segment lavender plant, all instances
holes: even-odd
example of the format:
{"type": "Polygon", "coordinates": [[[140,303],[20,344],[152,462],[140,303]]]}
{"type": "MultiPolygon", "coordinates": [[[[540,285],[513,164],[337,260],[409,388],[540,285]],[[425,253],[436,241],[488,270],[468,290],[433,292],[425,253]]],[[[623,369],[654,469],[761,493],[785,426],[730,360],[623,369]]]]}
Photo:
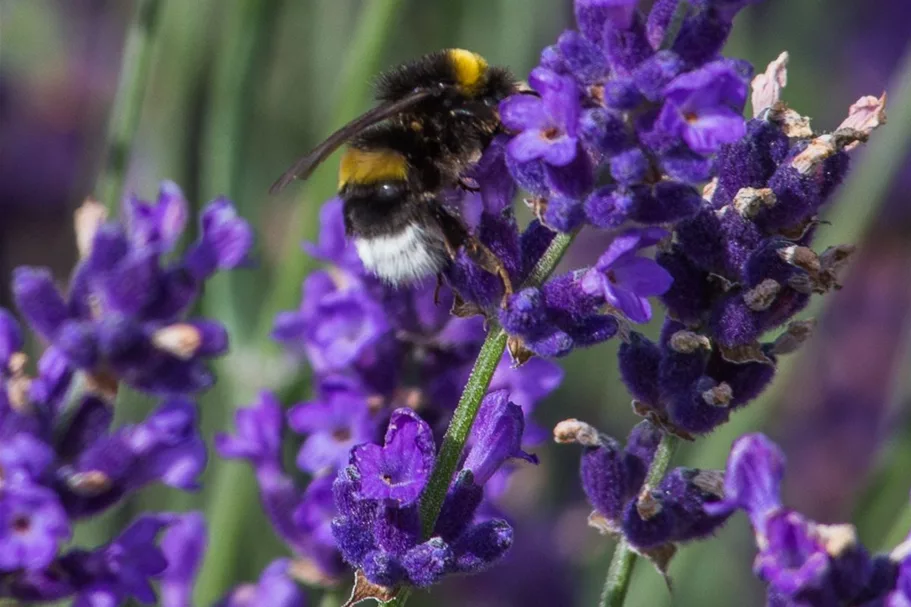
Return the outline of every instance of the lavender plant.
{"type": "Polygon", "coordinates": [[[79,605],[120,604],[131,597],[147,603],[156,600],[150,581],[161,576],[168,563],[156,539],[180,517],[169,513],[143,515],[107,545],[94,548],[66,547],[77,523],[110,509],[140,489],[156,482],[187,491],[195,490],[209,455],[200,434],[194,397],[215,381],[205,362],[227,351],[227,332],[218,321],[188,315],[206,280],[219,270],[232,269],[245,262],[253,234],[225,198],[211,202],[202,212],[200,238],[182,255],[166,259],[186,227],[187,203],[174,183],[165,182],[155,204],[128,197],[121,221],[108,221],[101,204],[89,200],[78,212],[77,231],[83,257],[73,272],[65,296],[56,288],[48,271],[24,266],[14,273],[13,290],[19,310],[33,333],[49,345],[38,361],[35,375],[30,373],[22,329],[10,312],[0,308],[0,473],[0,587],[4,596],[27,602],[72,599],[79,605]],[[141,423],[112,428],[115,401],[121,384],[163,400],[141,423]]]}
{"type": "MultiPolygon", "coordinates": [[[[219,456],[251,465],[263,510],[289,551],[266,567],[258,581],[231,589],[217,605],[304,606],[306,587],[333,588],[355,576],[349,601],[404,605],[412,591],[496,566],[513,545],[514,528],[500,501],[516,468],[539,463],[533,451],[548,435],[530,416],[563,379],[556,358],[618,338],[618,368],[640,420],[623,443],[574,418],[556,424],[554,439],[582,446],[581,486],[593,509],[589,525],[618,541],[601,604],[623,605],[635,559],[645,557],[664,575],[680,544],[708,539],[739,509],[748,515],[757,539],[756,575],[768,586],[769,606],[911,605],[911,538],[887,554],[871,556],[850,525],[822,525],[784,507],[778,494],[785,458],[769,439],[753,433],[734,442],[726,471],[669,467],[677,443],[709,434],[767,389],[782,359],[810,336],[813,321],[796,319],[812,297],[838,288],[838,272],[853,251],[848,244],[814,252],[820,212],[848,171],[849,154],[885,121],[884,99],[862,97],[835,130],[821,134],[782,100],[788,56],[783,54],[754,79],[750,64],[721,54],[737,13],[752,0],[658,0],[644,13],[635,0],[575,0],[576,25],[545,50],[527,82],[536,94],[508,97],[499,108],[507,134],[497,137],[470,174],[477,192],[451,191],[448,202],[504,265],[517,292],[506,296],[502,280],[481,269],[463,252],[446,272],[445,284],[394,290],[367,273],[345,236],[340,199],[322,206],[319,240],[304,249],[324,266],[304,279],[299,309],[278,313],[270,334],[292,360],[312,370],[314,395],[288,408],[268,389],[234,415],[235,430],[215,437],[219,456]],[[595,264],[553,274],[577,232],[599,230],[607,243],[595,264]],[[511,205],[520,188],[535,218],[522,228],[511,205]],[[657,303],[665,318],[657,341],[634,328],[652,321],[657,303]],[[302,437],[292,470],[285,458],[289,430],[302,437]],[[742,118],[752,80],[753,118],[742,118]]],[[[202,209],[198,239],[180,254],[176,250],[190,213],[178,187],[166,181],[155,204],[127,196],[119,219],[110,221],[97,203],[86,203],[76,220],[81,258],[63,294],[42,269],[19,268],[12,279],[17,310],[47,347],[30,375],[21,326],[0,308],[0,595],[28,603],[72,598],[76,605],[119,605],[128,599],[187,607],[206,551],[207,524],[199,512],[145,514],[107,544],[91,549],[67,547],[75,522],[96,516],[152,482],[192,491],[208,459],[193,399],[216,382],[208,363],[228,350],[228,332],[218,320],[194,316],[194,304],[214,273],[247,265],[253,230],[222,197],[202,209]],[[138,424],[112,428],[113,409],[122,385],[163,400],[138,424]]],[[[124,167],[110,164],[105,174],[107,201],[119,192],[124,167]]],[[[137,115],[128,111],[113,139],[128,148],[137,115]]],[[[133,74],[128,100],[140,97],[142,76],[133,74]]]]}

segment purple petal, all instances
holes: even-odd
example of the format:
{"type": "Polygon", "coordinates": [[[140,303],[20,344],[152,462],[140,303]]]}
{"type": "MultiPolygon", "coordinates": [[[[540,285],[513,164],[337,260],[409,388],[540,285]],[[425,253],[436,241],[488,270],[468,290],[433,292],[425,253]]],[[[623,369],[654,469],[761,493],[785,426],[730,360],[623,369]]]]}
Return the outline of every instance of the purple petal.
{"type": "Polygon", "coordinates": [[[581,279],[581,287],[584,292],[590,295],[596,296],[607,297],[607,293],[610,287],[610,282],[607,276],[601,271],[596,268],[591,268],[584,273],[581,279]]]}
{"type": "Polygon", "coordinates": [[[387,430],[384,447],[368,444],[355,447],[351,453],[351,462],[361,473],[361,493],[365,498],[391,501],[402,507],[415,503],[420,496],[432,470],[435,456],[435,447],[431,429],[416,413],[406,408],[400,408],[393,412],[387,430]]]}
{"type": "Polygon", "coordinates": [[[288,575],[289,562],[286,558],[271,563],[263,572],[257,584],[244,584],[239,586],[228,595],[217,603],[215,607],[257,607],[261,606],[280,607],[304,607],[306,602],[304,593],[288,575]]]}
{"type": "Polygon", "coordinates": [[[53,279],[49,270],[26,267],[20,267],[14,270],[12,289],[15,300],[20,311],[27,320],[32,329],[49,341],[53,340],[56,332],[64,321],[69,317],[65,302],[54,284],[53,279]]]}
{"type": "Polygon", "coordinates": [[[723,144],[734,143],[743,137],[746,133],[746,124],[742,116],[730,110],[720,109],[715,112],[699,114],[697,119],[688,122],[683,132],[683,137],[689,147],[695,152],[702,154],[710,154],[718,151],[723,144]]]}
{"type": "Polygon", "coordinates": [[[216,451],[223,457],[233,459],[237,458],[250,460],[255,466],[265,462],[278,462],[281,448],[281,438],[284,422],[281,405],[273,394],[264,391],[259,394],[256,402],[250,407],[238,409],[235,414],[236,434],[218,434],[215,438],[216,451]]]}
{"type": "Polygon", "coordinates": [[[777,591],[788,596],[795,596],[804,591],[822,589],[830,572],[831,564],[829,555],[816,540],[811,529],[812,523],[796,513],[783,511],[770,517],[764,526],[763,547],[754,564],[754,570],[759,577],[767,582],[777,591]]]}
{"type": "Polygon", "coordinates": [[[293,406],[288,413],[288,422],[290,427],[296,432],[300,434],[308,434],[331,428],[334,421],[331,417],[332,409],[329,403],[319,402],[312,402],[310,403],[304,403],[293,406]]]}
{"type": "Polygon", "coordinates": [[[607,249],[599,258],[596,264],[597,269],[604,271],[612,268],[618,259],[627,254],[636,251],[640,246],[643,234],[641,230],[632,229],[617,236],[613,239],[607,249]]]}
{"type": "Polygon", "coordinates": [[[0,498],[0,571],[14,571],[18,569],[37,570],[48,566],[53,561],[61,544],[70,538],[71,533],[68,519],[54,492],[42,486],[30,484],[18,484],[5,487],[0,498]]]}
{"type": "Polygon", "coordinates": [[[548,140],[546,149],[542,157],[548,164],[561,167],[569,165],[576,157],[578,147],[576,138],[564,135],[554,139],[548,140]]]}
{"type": "Polygon", "coordinates": [[[738,508],[745,510],[749,515],[755,529],[761,533],[767,516],[781,508],[780,489],[785,467],[785,457],[777,445],[761,434],[757,433],[744,436],[735,441],[728,459],[725,481],[725,499],[715,504],[706,504],[705,509],[712,514],[719,514],[738,508]]]}
{"type": "Polygon", "coordinates": [[[168,562],[168,567],[162,575],[161,586],[161,603],[163,607],[193,607],[192,594],[196,576],[203,559],[206,548],[206,524],[201,512],[192,512],[177,517],[175,521],[164,534],[161,541],[161,548],[168,562]]]}
{"type": "Polygon", "coordinates": [[[628,290],[640,296],[645,297],[664,294],[670,287],[674,278],[660,265],[652,259],[628,256],[623,258],[616,263],[612,269],[617,287],[628,290]]]}
{"type": "Polygon", "coordinates": [[[465,470],[471,470],[478,485],[484,485],[487,481],[507,459],[524,455],[521,448],[524,425],[524,417],[521,408],[509,401],[507,390],[501,390],[488,394],[483,400],[469,439],[470,451],[462,467],[465,470]]]}
{"type": "Polygon", "coordinates": [[[545,126],[549,120],[549,116],[541,100],[531,95],[514,95],[503,100],[499,106],[500,117],[503,124],[514,131],[522,131],[530,129],[539,129],[545,126]]]}
{"type": "Polygon", "coordinates": [[[0,369],[5,369],[9,362],[11,356],[21,350],[23,345],[23,338],[21,330],[18,323],[11,313],[4,308],[0,308],[0,369]]]}
{"type": "Polygon", "coordinates": [[[333,471],[347,462],[350,449],[356,444],[351,440],[342,441],[336,440],[330,433],[318,433],[307,438],[303,443],[298,453],[296,461],[297,467],[304,471],[315,474],[328,469],[333,471]]]}
{"type": "Polygon", "coordinates": [[[238,215],[236,210],[227,198],[218,198],[207,205],[203,210],[201,217],[203,239],[210,244],[215,251],[219,268],[228,269],[236,267],[245,262],[253,241],[253,232],[249,223],[238,215]]]}
{"type": "Polygon", "coordinates": [[[631,321],[637,323],[648,323],[651,319],[651,308],[647,298],[627,290],[616,285],[609,285],[605,292],[605,297],[608,302],[620,311],[631,321]]]}
{"type": "Polygon", "coordinates": [[[510,155],[516,162],[523,163],[542,158],[547,154],[550,142],[544,138],[541,131],[536,129],[524,131],[512,139],[507,145],[507,149],[510,155]]]}

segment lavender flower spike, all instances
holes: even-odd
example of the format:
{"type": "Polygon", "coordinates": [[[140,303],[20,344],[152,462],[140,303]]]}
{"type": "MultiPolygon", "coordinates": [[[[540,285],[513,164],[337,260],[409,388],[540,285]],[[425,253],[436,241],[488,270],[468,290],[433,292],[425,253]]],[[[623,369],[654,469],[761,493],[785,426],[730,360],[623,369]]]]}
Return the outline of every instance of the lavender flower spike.
{"type": "Polygon", "coordinates": [[[125,203],[124,220],[78,226],[83,256],[73,273],[66,296],[59,292],[48,269],[21,267],[14,271],[12,290],[17,305],[33,329],[51,346],[51,350],[69,371],[82,370],[111,391],[120,380],[143,392],[167,395],[188,394],[206,390],[215,381],[205,362],[226,352],[228,344],[227,330],[217,321],[186,317],[204,284],[216,270],[233,269],[245,263],[252,243],[252,230],[225,198],[211,202],[202,212],[202,234],[198,242],[176,260],[168,260],[186,224],[187,207],[182,195],[173,183],[165,182],[155,205],[131,198],[125,203]]]}
{"type": "Polygon", "coordinates": [[[482,482],[488,479],[508,457],[528,457],[520,450],[522,425],[521,409],[507,400],[504,391],[489,395],[483,406],[486,410],[480,426],[474,435],[471,450],[449,491],[430,539],[423,541],[418,503],[435,457],[435,447],[429,426],[410,409],[397,409],[392,415],[384,446],[368,444],[353,448],[350,466],[340,471],[333,486],[339,516],[332,521],[332,530],[343,556],[359,573],[355,594],[363,591],[366,583],[381,587],[374,590],[387,598],[403,585],[428,587],[450,573],[473,573],[488,567],[501,558],[512,544],[512,527],[504,520],[474,520],[483,495],[482,482]]]}
{"type": "Polygon", "coordinates": [[[707,504],[703,507],[706,512],[717,514],[736,508],[746,511],[753,526],[759,551],[754,562],[754,573],[769,585],[770,602],[775,605],[824,607],[830,605],[861,605],[875,607],[896,584],[897,567],[882,557],[872,558],[858,540],[855,528],[850,524],[830,525],[820,524],[782,506],[778,492],[784,469],[784,459],[778,447],[759,433],[738,438],[729,459],[724,501],[707,504]]]}

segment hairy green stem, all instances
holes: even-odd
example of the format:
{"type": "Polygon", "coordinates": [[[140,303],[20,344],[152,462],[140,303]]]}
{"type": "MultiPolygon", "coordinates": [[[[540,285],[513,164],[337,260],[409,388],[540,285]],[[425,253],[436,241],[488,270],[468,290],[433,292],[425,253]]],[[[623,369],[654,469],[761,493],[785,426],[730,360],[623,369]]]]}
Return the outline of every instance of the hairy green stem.
{"type": "Polygon", "coordinates": [[[95,196],[111,210],[116,210],[122,195],[129,155],[140,118],[142,105],[148,83],[152,52],[159,29],[161,10],[164,3],[160,0],[139,0],[133,19],[128,30],[117,90],[112,107],[106,142],[106,157],[95,184],[95,196]]]}
{"type": "Polygon", "coordinates": [[[507,333],[498,326],[494,325],[490,328],[460,399],[458,406],[448,427],[438,454],[432,475],[426,489],[421,503],[422,525],[424,536],[429,536],[433,530],[453,476],[484,396],[503,355],[507,341],[507,333]]]}
{"type": "MultiPolygon", "coordinates": [[[[621,539],[618,543],[611,561],[600,601],[601,607],[622,607],[628,590],[637,556],[625,539],[621,539]]],[[[656,487],[664,477],[678,443],[680,439],[670,434],[664,434],[660,442],[650,466],[645,483],[646,487],[656,487]]]]}
{"type": "MultiPolygon", "coordinates": [[[[483,344],[444,437],[431,477],[425,490],[421,503],[422,530],[425,537],[431,535],[479,409],[507,344],[508,334],[498,325],[492,325],[483,344]]],[[[575,237],[576,232],[568,234],[557,234],[522,286],[538,285],[553,272],[575,237]]],[[[386,604],[390,607],[403,607],[410,595],[410,590],[406,588],[394,599],[386,604]]]]}

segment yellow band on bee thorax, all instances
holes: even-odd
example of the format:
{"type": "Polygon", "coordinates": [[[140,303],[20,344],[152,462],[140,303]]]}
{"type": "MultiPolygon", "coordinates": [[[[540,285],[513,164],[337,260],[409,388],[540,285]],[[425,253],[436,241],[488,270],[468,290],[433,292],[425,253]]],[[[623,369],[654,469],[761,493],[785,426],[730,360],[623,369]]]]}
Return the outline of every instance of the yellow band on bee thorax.
{"type": "Polygon", "coordinates": [[[369,184],[384,181],[404,181],[407,177],[407,160],[397,152],[389,150],[382,150],[368,151],[355,148],[348,148],[344,153],[340,161],[339,172],[338,189],[341,190],[346,184],[369,184]]]}
{"type": "Polygon", "coordinates": [[[483,87],[486,77],[488,65],[486,60],[481,56],[476,53],[462,49],[449,49],[447,52],[448,57],[452,64],[455,74],[457,84],[468,93],[474,93],[478,91],[483,87]]]}

